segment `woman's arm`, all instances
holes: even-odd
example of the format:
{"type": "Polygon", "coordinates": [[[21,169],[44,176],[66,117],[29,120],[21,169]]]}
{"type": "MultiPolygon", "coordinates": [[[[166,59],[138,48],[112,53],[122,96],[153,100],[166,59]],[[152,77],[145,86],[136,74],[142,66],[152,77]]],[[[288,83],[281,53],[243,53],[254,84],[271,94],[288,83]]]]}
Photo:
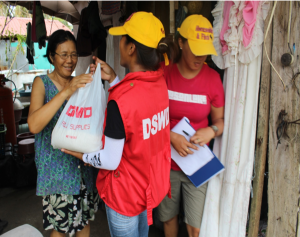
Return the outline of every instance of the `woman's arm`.
{"type": "Polygon", "coordinates": [[[216,126],[218,128],[218,132],[217,130],[216,134],[212,127],[201,128],[196,131],[195,135],[191,137],[190,141],[196,144],[198,144],[202,146],[205,144],[209,143],[214,137],[219,136],[223,133],[224,125],[224,107],[217,108],[211,105],[211,113],[210,113],[212,121],[212,125],[216,126]]]}
{"type": "Polygon", "coordinates": [[[45,88],[42,80],[40,77],[36,77],[33,84],[32,88],[31,99],[28,118],[28,124],[30,132],[34,133],[34,134],[38,133],[44,129],[44,128],[50,121],[64,102],[68,98],[79,88],[85,86],[85,84],[91,82],[92,78],[91,74],[84,74],[73,78],[65,87],[65,88],[52,98],[48,103],[44,104],[45,92],[45,88]]]}
{"type": "MultiPolygon", "coordinates": [[[[211,105],[211,113],[212,125],[213,125],[217,126],[218,130],[218,131],[215,135],[215,137],[222,135],[224,127],[224,107],[217,108],[211,105]]],[[[211,129],[213,130],[212,127],[211,129]]]]}
{"type": "Polygon", "coordinates": [[[62,152],[69,154],[79,159],[84,161],[84,162],[93,166],[96,168],[110,170],[115,170],[119,165],[122,157],[123,147],[124,149],[125,138],[121,139],[116,139],[105,136],[105,146],[103,150],[101,150],[94,152],[86,154],[70,151],[62,148],[62,152]]]}
{"type": "Polygon", "coordinates": [[[40,132],[50,121],[64,102],[68,96],[64,92],[60,92],[50,101],[44,105],[45,92],[45,88],[43,82],[40,77],[36,77],[33,83],[31,97],[28,119],[28,124],[30,132],[35,134],[40,132]]]}

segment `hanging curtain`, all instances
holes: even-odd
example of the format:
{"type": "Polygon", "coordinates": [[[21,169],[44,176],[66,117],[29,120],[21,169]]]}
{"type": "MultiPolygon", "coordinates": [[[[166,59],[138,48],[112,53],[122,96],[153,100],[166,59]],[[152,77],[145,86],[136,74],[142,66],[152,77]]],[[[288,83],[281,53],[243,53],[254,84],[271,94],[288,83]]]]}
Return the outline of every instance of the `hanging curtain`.
{"type": "Polygon", "coordinates": [[[225,166],[225,171],[209,181],[203,217],[199,237],[245,237],[252,177],[255,143],[258,102],[261,63],[262,57],[262,51],[264,20],[268,14],[269,6],[269,2],[235,1],[233,2],[219,2],[216,6],[212,13],[214,17],[214,29],[215,39],[214,43],[218,56],[213,56],[212,59],[219,68],[225,69],[223,82],[225,93],[225,104],[224,127],[223,136],[215,139],[213,151],[225,166]]]}

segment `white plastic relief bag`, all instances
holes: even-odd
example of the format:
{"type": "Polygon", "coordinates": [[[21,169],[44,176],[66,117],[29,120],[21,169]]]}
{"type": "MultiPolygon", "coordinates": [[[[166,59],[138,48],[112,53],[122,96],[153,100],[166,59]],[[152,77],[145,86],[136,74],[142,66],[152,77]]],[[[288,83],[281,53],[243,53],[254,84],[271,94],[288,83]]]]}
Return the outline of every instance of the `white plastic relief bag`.
{"type": "MultiPolygon", "coordinates": [[[[103,127],[106,105],[106,98],[101,79],[101,69],[100,64],[98,64],[91,83],[86,84],[86,86],[78,89],[75,92],[70,98],[62,112],[52,132],[51,144],[55,150],[63,148],[74,151],[85,153],[94,152],[102,148],[102,143],[103,127]]],[[[86,73],[90,70],[88,69],[86,73]]]]}

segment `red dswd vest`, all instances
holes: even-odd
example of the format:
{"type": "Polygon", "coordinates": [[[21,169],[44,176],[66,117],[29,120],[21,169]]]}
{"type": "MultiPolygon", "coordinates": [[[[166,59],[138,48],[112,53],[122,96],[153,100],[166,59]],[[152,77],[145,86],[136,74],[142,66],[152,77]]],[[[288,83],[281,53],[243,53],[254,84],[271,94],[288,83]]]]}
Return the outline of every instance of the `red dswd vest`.
{"type": "Polygon", "coordinates": [[[97,179],[97,188],[100,196],[105,203],[111,208],[122,215],[129,216],[134,216],[138,215],[147,209],[148,226],[152,224],[152,209],[158,206],[168,192],[170,193],[170,166],[171,162],[170,141],[169,104],[168,92],[162,69],[154,72],[136,72],[127,74],[124,79],[109,90],[108,102],[114,99],[118,105],[125,129],[126,138],[122,155],[121,161],[117,169],[113,171],[100,170],[97,179]]]}

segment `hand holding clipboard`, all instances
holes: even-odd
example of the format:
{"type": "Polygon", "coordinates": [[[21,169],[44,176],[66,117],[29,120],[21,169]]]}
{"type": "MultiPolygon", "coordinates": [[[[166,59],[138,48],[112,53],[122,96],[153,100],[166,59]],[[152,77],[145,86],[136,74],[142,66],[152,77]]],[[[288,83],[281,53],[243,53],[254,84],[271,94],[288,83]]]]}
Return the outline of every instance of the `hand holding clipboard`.
{"type": "MultiPolygon", "coordinates": [[[[171,156],[172,158],[187,176],[193,183],[197,187],[198,187],[206,182],[211,178],[224,170],[224,167],[219,160],[213,153],[206,144],[203,146],[196,145],[198,148],[198,150],[193,150],[193,154],[190,154],[185,157],[180,156],[171,144],[171,156]]],[[[182,135],[189,141],[191,136],[193,136],[196,132],[194,128],[190,125],[189,121],[185,116],[173,127],[172,131],[181,135],[182,135]]]]}

